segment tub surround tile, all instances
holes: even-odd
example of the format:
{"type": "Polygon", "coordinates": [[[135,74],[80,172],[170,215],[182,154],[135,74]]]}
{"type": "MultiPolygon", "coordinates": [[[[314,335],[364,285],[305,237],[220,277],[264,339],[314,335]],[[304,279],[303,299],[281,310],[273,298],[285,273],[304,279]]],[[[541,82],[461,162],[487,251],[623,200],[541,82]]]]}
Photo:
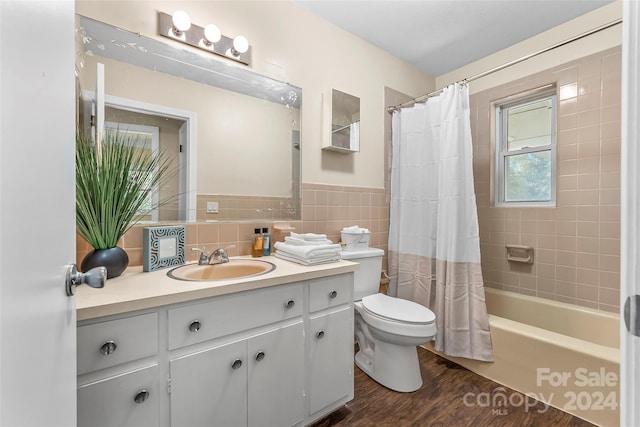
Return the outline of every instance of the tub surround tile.
{"type": "Polygon", "coordinates": [[[486,286],[528,294],[534,289],[538,296],[607,311],[616,311],[619,304],[615,291],[619,293],[620,204],[620,125],[621,49],[616,47],[471,96],[472,134],[474,138],[474,153],[482,151],[488,155],[485,162],[473,159],[481,240],[481,252],[486,286]],[[490,156],[489,109],[491,100],[510,95],[545,81],[555,82],[559,93],[558,104],[557,175],[558,206],[554,208],[496,208],[489,205],[490,180],[489,160],[490,156]],[[525,241],[534,247],[534,267],[528,271],[514,269],[504,263],[504,244],[507,239],[512,243],[525,241]]]}

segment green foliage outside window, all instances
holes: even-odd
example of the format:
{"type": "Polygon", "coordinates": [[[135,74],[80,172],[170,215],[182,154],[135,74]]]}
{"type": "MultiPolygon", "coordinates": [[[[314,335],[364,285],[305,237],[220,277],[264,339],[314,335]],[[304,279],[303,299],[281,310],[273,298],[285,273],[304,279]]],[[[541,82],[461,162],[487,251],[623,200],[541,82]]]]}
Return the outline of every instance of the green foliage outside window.
{"type": "Polygon", "coordinates": [[[520,201],[549,201],[551,197],[551,160],[549,151],[548,151],[509,156],[505,158],[505,200],[509,202],[520,201]]]}

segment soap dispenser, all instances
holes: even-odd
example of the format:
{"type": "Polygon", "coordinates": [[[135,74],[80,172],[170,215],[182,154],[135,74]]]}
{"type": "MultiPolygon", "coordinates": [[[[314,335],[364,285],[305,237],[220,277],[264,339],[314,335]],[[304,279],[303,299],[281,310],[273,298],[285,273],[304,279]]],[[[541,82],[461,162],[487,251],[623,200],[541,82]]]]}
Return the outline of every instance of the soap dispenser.
{"type": "Polygon", "coordinates": [[[262,230],[262,255],[265,256],[270,256],[271,250],[270,251],[271,243],[271,235],[269,234],[268,227],[263,227],[262,230]]]}
{"type": "Polygon", "coordinates": [[[253,238],[252,236],[251,253],[252,257],[261,257],[263,253],[263,237],[260,231],[260,228],[255,228],[253,238]]]}

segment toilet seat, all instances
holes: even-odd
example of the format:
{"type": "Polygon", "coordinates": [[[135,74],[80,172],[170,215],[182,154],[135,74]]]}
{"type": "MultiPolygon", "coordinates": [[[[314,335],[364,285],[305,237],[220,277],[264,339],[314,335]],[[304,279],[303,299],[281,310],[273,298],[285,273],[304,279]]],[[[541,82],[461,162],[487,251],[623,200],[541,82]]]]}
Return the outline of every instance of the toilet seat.
{"type": "Polygon", "coordinates": [[[381,293],[367,296],[362,298],[363,307],[372,315],[386,320],[415,325],[428,325],[435,322],[435,314],[427,308],[415,302],[399,298],[395,298],[381,293]]]}

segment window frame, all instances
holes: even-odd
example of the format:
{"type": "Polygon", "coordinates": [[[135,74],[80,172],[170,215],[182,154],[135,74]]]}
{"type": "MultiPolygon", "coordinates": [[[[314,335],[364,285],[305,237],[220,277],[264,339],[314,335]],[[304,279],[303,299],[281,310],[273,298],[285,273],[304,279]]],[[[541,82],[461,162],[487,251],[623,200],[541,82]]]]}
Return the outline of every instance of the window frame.
{"type": "Polygon", "coordinates": [[[509,97],[492,103],[492,114],[494,118],[492,129],[493,148],[494,154],[493,159],[493,177],[492,193],[493,205],[497,207],[557,207],[557,194],[556,190],[557,176],[557,95],[555,85],[548,85],[543,87],[509,97]],[[507,158],[512,156],[549,151],[551,164],[550,179],[550,201],[505,201],[505,195],[506,182],[505,175],[505,163],[507,158]],[[509,109],[545,99],[550,99],[552,111],[551,118],[551,141],[549,145],[538,147],[528,147],[513,151],[507,151],[507,131],[508,121],[503,119],[506,115],[505,112],[509,109]]]}

